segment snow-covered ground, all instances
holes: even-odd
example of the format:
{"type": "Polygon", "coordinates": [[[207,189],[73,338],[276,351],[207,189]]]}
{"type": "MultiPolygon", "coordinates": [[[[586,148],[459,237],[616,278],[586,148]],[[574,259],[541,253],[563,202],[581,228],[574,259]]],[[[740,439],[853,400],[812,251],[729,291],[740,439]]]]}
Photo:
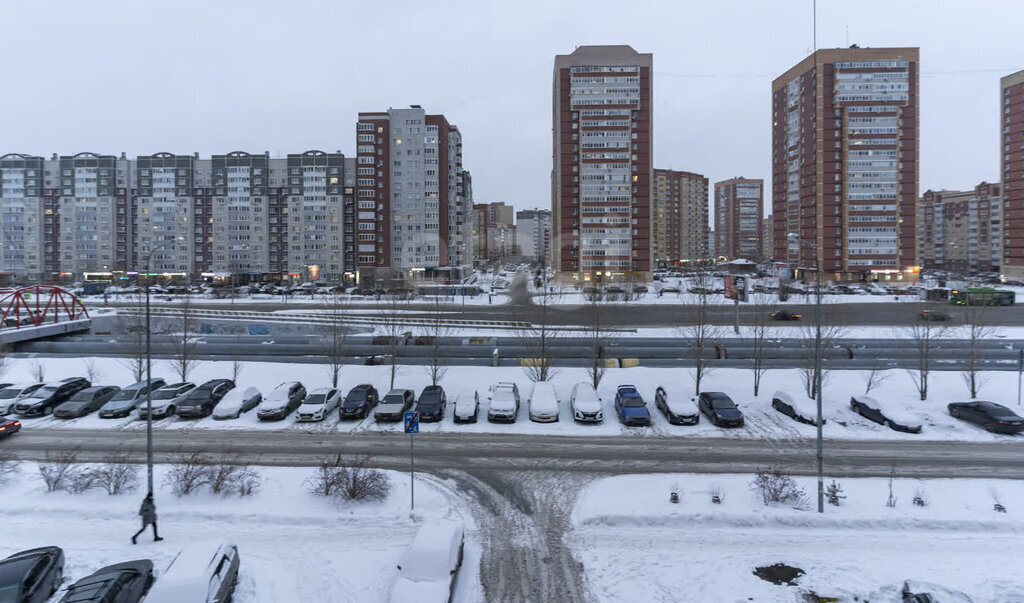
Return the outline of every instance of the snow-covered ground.
{"type": "Polygon", "coordinates": [[[925,581],[967,594],[974,601],[1024,601],[1024,581],[1018,568],[1024,552],[1024,482],[984,480],[915,480],[895,478],[893,485],[896,507],[886,507],[890,487],[887,479],[839,479],[846,498],[839,507],[826,504],[824,515],[817,515],[814,478],[795,478],[808,495],[810,506],[804,511],[784,506],[766,507],[750,488],[751,475],[621,475],[594,482],[581,493],[573,514],[572,543],[578,560],[584,565],[587,588],[597,600],[612,602],[670,601],[799,601],[799,594],[810,592],[844,601],[898,601],[903,580],[925,581]],[[754,568],[779,563],[797,567],[806,572],[793,586],[771,584],[755,576],[754,568]],[[711,489],[719,488],[725,497],[721,504],[711,504],[711,489]],[[680,503],[669,503],[669,493],[678,487],[680,503]],[[997,499],[1008,509],[997,514],[992,507],[997,499]],[[919,495],[929,503],[921,508],[911,502],[919,495]]]}
{"type": "MultiPolygon", "coordinates": [[[[387,602],[399,558],[412,541],[419,524],[440,518],[461,521],[468,532],[465,561],[456,586],[456,601],[467,603],[483,600],[479,576],[480,545],[475,536],[472,516],[424,480],[417,480],[415,519],[410,518],[409,475],[389,472],[393,490],[383,502],[341,503],[310,496],[302,482],[315,471],[311,468],[259,467],[265,483],[253,497],[217,497],[207,492],[178,498],[161,486],[156,493],[158,523],[163,542],[153,543],[151,530],[140,536],[136,547],[129,540],[139,527],[138,507],[144,491],[114,497],[96,489],[77,496],[63,492],[47,493],[34,463],[23,462],[18,479],[0,488],[2,504],[0,558],[33,547],[57,545],[66,551],[65,586],[105,565],[141,558],[152,559],[157,570],[163,570],[182,546],[197,541],[213,539],[235,543],[240,549],[240,578],[235,600],[240,603],[296,601],[387,602]]],[[[168,467],[156,466],[155,483],[159,485],[168,467]]],[[[140,474],[140,488],[145,486],[144,470],[140,474]]]]}
{"type": "MultiPolygon", "coordinates": [[[[764,374],[759,397],[752,394],[752,371],[737,369],[717,369],[705,377],[702,391],[723,391],[732,396],[746,416],[746,427],[733,429],[717,428],[704,419],[696,426],[671,426],[654,405],[654,390],[659,384],[667,387],[671,396],[691,396],[694,388],[692,370],[642,367],[607,370],[599,389],[606,419],[600,424],[574,424],[569,401],[573,384],[589,380],[583,368],[558,368],[553,381],[560,403],[559,422],[546,424],[532,423],[527,417],[531,384],[522,368],[450,366],[441,382],[449,396],[449,409],[443,422],[422,424],[421,431],[581,435],[625,435],[641,437],[713,437],[785,439],[814,437],[815,427],[796,422],[770,408],[771,396],[777,388],[803,400],[801,373],[798,369],[772,370],[764,374]],[[486,421],[488,387],[499,380],[517,382],[521,395],[521,410],[515,424],[493,424],[486,421]],[[635,384],[647,402],[652,418],[652,427],[625,427],[618,422],[613,408],[615,388],[621,384],[635,384]],[[456,396],[480,393],[480,420],[474,424],[454,424],[451,413],[456,396]]],[[[880,372],[884,379],[869,395],[924,424],[922,433],[917,435],[897,432],[862,418],[849,409],[851,395],[864,393],[868,371],[833,371],[828,373],[824,391],[825,438],[834,439],[885,440],[900,439],[1023,442],[1024,436],[995,435],[949,416],[945,404],[970,399],[961,372],[932,372],[929,400],[921,402],[908,373],[900,369],[880,372]]],[[[294,415],[280,422],[259,422],[252,411],[237,420],[216,421],[211,418],[184,421],[175,417],[154,422],[157,429],[285,429],[315,432],[399,432],[402,423],[377,424],[371,419],[339,422],[336,412],[321,423],[294,423],[294,415]]],[[[9,358],[4,378],[11,381],[30,381],[37,362],[43,368],[47,382],[86,374],[89,361],[97,372],[96,384],[126,385],[134,380],[122,360],[107,358],[9,358]]],[[[240,387],[254,386],[266,393],[285,380],[300,380],[309,391],[330,384],[328,369],[323,365],[262,362],[243,362],[237,382],[240,387]]],[[[103,419],[94,415],[67,421],[50,417],[23,420],[25,430],[41,426],[52,427],[144,429],[144,423],[135,418],[103,419]]],[[[981,397],[1023,411],[1016,405],[1017,373],[1006,371],[981,373],[981,397]]],[[[339,381],[344,392],[359,383],[372,383],[382,395],[390,388],[390,366],[344,366],[339,381]]],[[[401,366],[394,385],[419,392],[431,382],[426,367],[401,366]]],[[[197,383],[231,376],[230,362],[201,362],[188,378],[197,383]]],[[[155,362],[153,376],[174,380],[170,365],[165,361],[155,362]]]]}

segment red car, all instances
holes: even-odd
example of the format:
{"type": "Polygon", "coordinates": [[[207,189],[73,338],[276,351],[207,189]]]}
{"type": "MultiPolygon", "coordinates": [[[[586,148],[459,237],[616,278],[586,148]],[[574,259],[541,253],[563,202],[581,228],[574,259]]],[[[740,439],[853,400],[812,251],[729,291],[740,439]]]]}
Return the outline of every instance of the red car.
{"type": "Polygon", "coordinates": [[[8,436],[21,430],[21,422],[17,420],[0,418],[0,437],[8,436]]]}

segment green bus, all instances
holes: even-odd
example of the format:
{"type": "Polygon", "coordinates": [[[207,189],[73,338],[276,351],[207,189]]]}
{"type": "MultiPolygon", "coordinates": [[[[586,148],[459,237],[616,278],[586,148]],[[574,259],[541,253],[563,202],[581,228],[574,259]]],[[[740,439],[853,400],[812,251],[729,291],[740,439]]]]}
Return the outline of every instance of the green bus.
{"type": "Polygon", "coordinates": [[[955,290],[951,291],[950,296],[951,303],[958,305],[983,306],[1010,306],[1015,304],[1015,292],[1013,291],[990,288],[969,288],[965,290],[955,290]]]}

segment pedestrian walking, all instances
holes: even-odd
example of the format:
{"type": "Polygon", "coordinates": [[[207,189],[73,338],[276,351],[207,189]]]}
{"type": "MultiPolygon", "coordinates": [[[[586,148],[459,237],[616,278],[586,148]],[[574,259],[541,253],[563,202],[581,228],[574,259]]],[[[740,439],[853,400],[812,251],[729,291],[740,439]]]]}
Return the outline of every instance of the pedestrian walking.
{"type": "Polygon", "coordinates": [[[157,520],[155,505],[151,491],[145,497],[140,507],[139,512],[142,522],[142,526],[139,531],[134,534],[131,539],[133,544],[137,544],[137,537],[142,534],[148,525],[152,525],[154,538],[154,542],[161,541],[164,539],[158,536],[156,518],[157,520]]]}

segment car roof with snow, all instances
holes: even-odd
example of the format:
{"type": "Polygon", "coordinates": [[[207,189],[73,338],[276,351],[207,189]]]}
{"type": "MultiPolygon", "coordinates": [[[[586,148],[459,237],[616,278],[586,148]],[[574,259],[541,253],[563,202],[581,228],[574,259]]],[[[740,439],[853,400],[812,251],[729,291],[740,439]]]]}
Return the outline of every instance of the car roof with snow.
{"type": "Polygon", "coordinates": [[[145,598],[147,603],[179,603],[183,601],[203,601],[207,599],[209,587],[208,573],[211,567],[230,544],[214,542],[197,542],[185,546],[160,575],[145,598]]]}
{"type": "Polygon", "coordinates": [[[589,406],[600,405],[600,397],[597,392],[590,383],[580,382],[574,385],[573,394],[574,403],[578,406],[589,406]]]}
{"type": "Polygon", "coordinates": [[[660,385],[657,387],[665,392],[665,402],[669,409],[675,412],[696,412],[697,406],[694,397],[683,392],[681,388],[670,386],[660,385]]]}
{"type": "Polygon", "coordinates": [[[865,395],[854,395],[852,398],[869,407],[878,410],[887,418],[904,425],[909,426],[921,426],[922,422],[921,418],[913,412],[905,408],[901,408],[894,403],[886,401],[885,402],[865,395]]]}
{"type": "Polygon", "coordinates": [[[455,407],[458,409],[462,409],[471,410],[478,403],[476,391],[465,391],[457,394],[455,401],[455,407]]]}
{"type": "Polygon", "coordinates": [[[437,521],[439,522],[425,524],[418,531],[412,543],[404,553],[399,563],[401,576],[415,582],[439,580],[448,580],[451,572],[457,563],[459,545],[463,538],[463,528],[459,523],[448,521],[437,521]]]}
{"type": "Polygon", "coordinates": [[[816,401],[808,399],[804,397],[790,395],[789,393],[781,390],[776,390],[772,396],[773,400],[777,399],[790,406],[801,416],[807,419],[816,420],[817,414],[817,408],[816,401]]]}

